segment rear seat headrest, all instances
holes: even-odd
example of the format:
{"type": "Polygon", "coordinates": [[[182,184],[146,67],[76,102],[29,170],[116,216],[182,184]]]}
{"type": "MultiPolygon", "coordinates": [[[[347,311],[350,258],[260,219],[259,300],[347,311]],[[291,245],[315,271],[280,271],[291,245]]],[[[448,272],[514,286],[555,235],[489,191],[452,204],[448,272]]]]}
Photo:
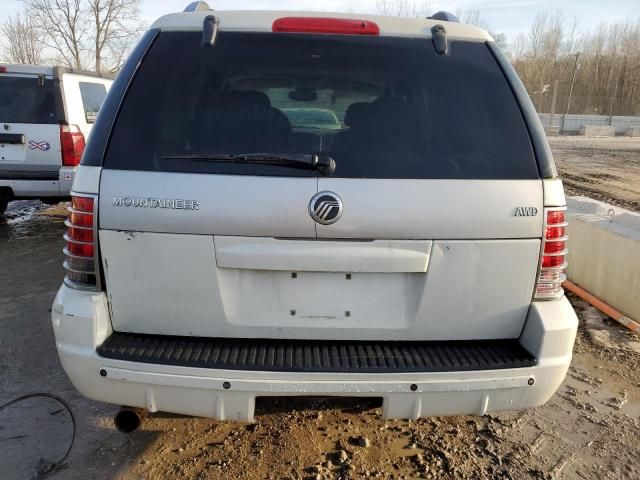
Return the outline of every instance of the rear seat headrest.
{"type": "Polygon", "coordinates": [[[355,125],[363,123],[370,114],[371,112],[371,104],[366,102],[357,102],[350,105],[347,109],[345,113],[344,122],[346,126],[352,127],[355,125]]]}
{"type": "Polygon", "coordinates": [[[256,90],[248,90],[239,92],[245,96],[251,104],[265,108],[271,108],[271,102],[268,96],[263,92],[256,90]]]}
{"type": "Polygon", "coordinates": [[[378,112],[383,112],[386,110],[402,108],[406,107],[406,105],[401,99],[393,97],[380,97],[375,100],[371,104],[374,109],[378,112]]]}
{"type": "Polygon", "coordinates": [[[236,108],[240,107],[249,108],[258,108],[267,110],[271,108],[271,103],[269,97],[263,92],[252,90],[243,91],[237,90],[231,90],[224,93],[221,98],[222,102],[229,107],[236,108]]]}
{"type": "Polygon", "coordinates": [[[383,97],[375,100],[371,105],[371,111],[370,115],[375,122],[381,122],[385,124],[389,124],[394,127],[406,127],[405,123],[409,122],[410,124],[414,125],[414,109],[401,99],[394,97],[383,97]]]}

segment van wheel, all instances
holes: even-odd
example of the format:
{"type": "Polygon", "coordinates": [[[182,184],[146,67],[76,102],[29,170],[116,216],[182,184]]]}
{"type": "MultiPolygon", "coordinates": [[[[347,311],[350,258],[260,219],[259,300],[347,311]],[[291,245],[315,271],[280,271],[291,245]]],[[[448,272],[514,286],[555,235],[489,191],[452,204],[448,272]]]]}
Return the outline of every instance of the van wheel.
{"type": "Polygon", "coordinates": [[[2,216],[5,212],[9,201],[10,195],[9,191],[6,189],[0,189],[0,216],[2,216]]]}

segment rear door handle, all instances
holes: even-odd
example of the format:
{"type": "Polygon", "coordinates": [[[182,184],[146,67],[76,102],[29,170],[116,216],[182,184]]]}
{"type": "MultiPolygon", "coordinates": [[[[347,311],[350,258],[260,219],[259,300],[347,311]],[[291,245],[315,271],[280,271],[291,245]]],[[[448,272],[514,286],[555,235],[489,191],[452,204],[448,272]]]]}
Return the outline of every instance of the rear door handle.
{"type": "Polygon", "coordinates": [[[25,144],[26,142],[24,134],[2,133],[0,133],[0,143],[13,144],[25,144]]]}

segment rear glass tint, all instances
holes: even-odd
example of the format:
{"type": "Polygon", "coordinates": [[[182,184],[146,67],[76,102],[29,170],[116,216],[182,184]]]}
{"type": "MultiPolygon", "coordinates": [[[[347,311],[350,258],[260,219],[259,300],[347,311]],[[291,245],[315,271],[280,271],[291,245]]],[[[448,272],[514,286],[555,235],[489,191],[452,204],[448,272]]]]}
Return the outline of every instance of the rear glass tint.
{"type": "Polygon", "coordinates": [[[0,75],[0,122],[15,123],[54,124],[59,121],[56,109],[55,92],[53,79],[45,79],[42,83],[37,76],[20,76],[0,75]]]}
{"type": "Polygon", "coordinates": [[[115,124],[104,166],[115,169],[258,175],[315,176],[319,172],[269,165],[245,165],[209,162],[205,158],[217,155],[250,153],[330,155],[336,162],[335,177],[356,178],[524,179],[539,178],[527,127],[508,83],[486,44],[477,42],[451,41],[449,55],[437,55],[430,39],[410,38],[220,32],[214,48],[202,48],[200,32],[165,32],[160,34],[133,80],[115,124]]]}

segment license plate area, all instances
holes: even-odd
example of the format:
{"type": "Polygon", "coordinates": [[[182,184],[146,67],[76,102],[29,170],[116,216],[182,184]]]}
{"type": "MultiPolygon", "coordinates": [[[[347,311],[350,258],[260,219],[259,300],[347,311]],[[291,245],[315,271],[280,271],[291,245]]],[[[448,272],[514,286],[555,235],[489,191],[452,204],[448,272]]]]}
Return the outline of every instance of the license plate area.
{"type": "Polygon", "coordinates": [[[273,271],[238,269],[219,269],[221,294],[227,319],[230,323],[245,326],[260,326],[310,328],[376,329],[403,328],[408,326],[414,321],[426,277],[425,273],[370,273],[273,271]]]}
{"type": "Polygon", "coordinates": [[[25,151],[25,135],[20,133],[0,133],[0,161],[9,162],[24,161],[25,151]]]}
{"type": "Polygon", "coordinates": [[[24,145],[20,144],[6,143],[0,143],[0,161],[11,163],[20,162],[20,163],[24,162],[25,156],[25,149],[24,145]]]}

